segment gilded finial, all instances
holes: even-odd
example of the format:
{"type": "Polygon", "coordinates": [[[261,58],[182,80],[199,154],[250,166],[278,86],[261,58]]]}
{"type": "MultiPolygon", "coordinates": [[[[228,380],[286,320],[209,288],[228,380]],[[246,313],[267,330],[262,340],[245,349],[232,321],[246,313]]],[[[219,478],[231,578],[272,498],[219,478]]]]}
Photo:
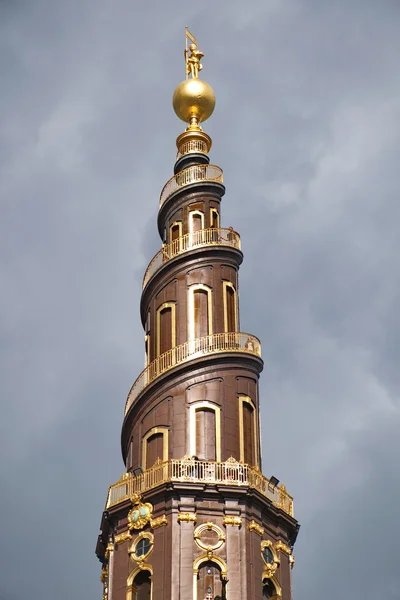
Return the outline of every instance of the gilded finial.
{"type": "Polygon", "coordinates": [[[199,50],[197,40],[186,27],[185,32],[185,39],[186,41],[184,53],[186,70],[186,79],[179,84],[175,90],[173,97],[173,107],[175,112],[180,119],[189,124],[185,133],[180,135],[177,140],[178,152],[179,156],[188,152],[183,148],[189,148],[189,152],[198,151],[207,153],[211,146],[211,140],[207,134],[203,133],[200,124],[211,116],[214,110],[215,104],[215,96],[213,90],[209,84],[199,78],[199,73],[203,68],[201,60],[204,56],[203,52],[199,50]],[[188,40],[191,42],[188,47],[188,40]]]}

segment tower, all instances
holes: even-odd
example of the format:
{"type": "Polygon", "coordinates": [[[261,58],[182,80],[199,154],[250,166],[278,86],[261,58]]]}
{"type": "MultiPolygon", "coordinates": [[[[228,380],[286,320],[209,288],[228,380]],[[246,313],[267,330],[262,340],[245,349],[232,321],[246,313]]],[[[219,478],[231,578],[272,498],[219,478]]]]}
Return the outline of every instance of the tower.
{"type": "Polygon", "coordinates": [[[238,272],[243,258],[239,233],[221,224],[221,201],[225,192],[222,169],[210,163],[211,139],[199,125],[213,113],[215,98],[212,88],[199,78],[203,53],[198,50],[195,38],[187,31],[191,43],[185,52],[187,77],[175,90],[173,101],[175,113],[189,125],[177,139],[177,157],[172,178],[165,184],[160,197],[158,224],[162,247],[151,261],[144,275],[140,311],[145,337],[145,367],[133,384],[126,401],[121,440],[126,472],[117,483],[110,486],[95,553],[102,562],[103,600],[232,600],[291,599],[291,570],[294,561],[292,551],[299,527],[293,516],[293,500],[275,477],[268,479],[261,472],[258,380],[263,367],[260,342],[254,335],[241,332],[239,319],[238,272]]]}

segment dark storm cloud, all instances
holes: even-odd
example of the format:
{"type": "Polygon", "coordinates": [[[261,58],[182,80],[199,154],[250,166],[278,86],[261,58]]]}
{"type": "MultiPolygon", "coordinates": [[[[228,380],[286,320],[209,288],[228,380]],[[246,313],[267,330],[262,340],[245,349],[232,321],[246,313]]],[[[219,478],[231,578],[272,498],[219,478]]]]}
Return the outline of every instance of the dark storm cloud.
{"type": "Polygon", "coordinates": [[[357,599],[398,598],[400,586],[397,562],[399,483],[399,289],[400,215],[398,169],[400,154],[399,8],[397,2],[238,1],[207,3],[198,8],[183,2],[138,4],[83,1],[68,2],[0,2],[1,134],[0,138],[1,250],[0,340],[3,461],[0,466],[3,524],[1,598],[96,598],[100,595],[99,570],[93,551],[108,484],[118,479],[123,469],[120,458],[119,435],[125,396],[144,363],[139,308],[142,273],[160,244],[155,224],[159,190],[171,175],[176,135],[183,129],[171,111],[172,90],[182,77],[182,30],[189,23],[206,51],[204,74],[218,95],[215,115],[204,127],[213,137],[212,161],[224,168],[227,191],[223,206],[223,223],[240,231],[246,260],[241,270],[241,328],[261,337],[265,367],[261,382],[264,473],[277,475],[295,496],[295,510],[303,526],[295,549],[294,596],[299,600],[333,600],[337,595],[357,599]]]}

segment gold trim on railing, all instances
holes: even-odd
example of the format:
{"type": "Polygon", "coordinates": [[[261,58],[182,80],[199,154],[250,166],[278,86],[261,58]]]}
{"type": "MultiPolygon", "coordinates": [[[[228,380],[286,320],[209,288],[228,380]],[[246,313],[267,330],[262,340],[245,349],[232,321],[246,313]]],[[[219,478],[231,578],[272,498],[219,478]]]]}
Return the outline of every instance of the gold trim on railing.
{"type": "Polygon", "coordinates": [[[267,478],[257,469],[236,461],[235,459],[231,458],[224,462],[206,461],[197,460],[190,458],[179,460],[157,461],[153,467],[136,476],[125,474],[120,481],[110,487],[107,501],[106,508],[120,503],[132,497],[135,493],[140,494],[161,484],[170,481],[194,483],[205,483],[255,488],[271,500],[273,504],[291,516],[293,516],[293,499],[287,492],[284,486],[273,486],[267,478]]]}
{"type": "Polygon", "coordinates": [[[223,184],[223,173],[219,166],[207,164],[209,165],[193,165],[181,171],[174,176],[167,182],[162,190],[160,197],[160,208],[171,194],[180,188],[201,181],[206,181],[217,182],[223,184]]]}
{"type": "Polygon", "coordinates": [[[197,357],[214,353],[229,352],[238,352],[261,356],[261,345],[259,340],[254,336],[246,333],[231,332],[227,333],[218,333],[193,340],[188,341],[167,351],[154,360],[143,370],[134,383],[130,391],[126,402],[125,411],[125,416],[135,399],[145,387],[163,373],[176,366],[197,357]]]}
{"type": "Polygon", "coordinates": [[[232,229],[226,229],[209,228],[186,234],[176,239],[169,244],[164,245],[162,249],[153,257],[144,275],[142,287],[144,288],[148,282],[152,277],[166,262],[180,254],[199,247],[220,245],[223,246],[233,247],[240,250],[240,235],[232,229]]]}

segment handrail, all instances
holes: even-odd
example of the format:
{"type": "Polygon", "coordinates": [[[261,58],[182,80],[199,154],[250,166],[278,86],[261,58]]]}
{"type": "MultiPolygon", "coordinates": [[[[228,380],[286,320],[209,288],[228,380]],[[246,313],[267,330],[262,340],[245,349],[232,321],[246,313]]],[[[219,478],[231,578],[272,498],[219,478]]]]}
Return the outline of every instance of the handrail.
{"type": "Polygon", "coordinates": [[[126,472],[118,482],[110,486],[107,501],[106,508],[120,503],[132,497],[135,492],[140,494],[161,484],[170,481],[194,483],[203,483],[245,487],[245,486],[256,489],[273,502],[273,504],[291,516],[294,516],[293,505],[293,498],[288,494],[284,485],[274,486],[261,472],[257,467],[251,467],[250,465],[241,463],[232,458],[224,462],[206,461],[186,457],[181,460],[173,459],[163,462],[159,460],[150,468],[135,476],[126,472]]]}
{"type": "Polygon", "coordinates": [[[259,340],[254,336],[246,333],[236,332],[231,332],[227,333],[218,333],[193,340],[188,341],[180,345],[173,348],[162,354],[149,364],[140,374],[134,383],[128,395],[125,407],[125,416],[135,399],[145,387],[166,371],[182,363],[199,356],[222,352],[238,352],[261,356],[261,345],[259,340]]]}
{"type": "Polygon", "coordinates": [[[168,181],[163,188],[160,195],[160,209],[170,195],[178,189],[196,182],[205,181],[210,181],[223,184],[223,173],[221,168],[215,165],[193,165],[179,172],[168,181]]]}
{"type": "Polygon", "coordinates": [[[153,258],[150,262],[144,275],[142,287],[144,288],[156,272],[169,260],[180,254],[188,251],[194,248],[219,245],[233,247],[240,250],[240,235],[232,229],[225,229],[209,228],[186,234],[165,245],[153,258]]]}

